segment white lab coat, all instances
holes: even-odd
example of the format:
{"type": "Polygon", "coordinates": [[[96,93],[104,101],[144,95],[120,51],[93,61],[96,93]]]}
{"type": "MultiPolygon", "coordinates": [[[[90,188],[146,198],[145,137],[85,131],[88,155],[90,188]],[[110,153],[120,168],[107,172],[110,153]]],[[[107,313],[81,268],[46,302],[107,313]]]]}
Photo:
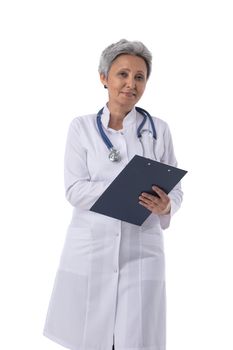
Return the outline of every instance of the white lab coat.
{"type": "MultiPolygon", "coordinates": [[[[122,161],[112,163],[108,158],[109,152],[99,133],[96,122],[96,115],[89,115],[75,118],[71,123],[68,135],[65,156],[65,181],[66,197],[73,207],[73,216],[69,226],[50,302],[44,330],[44,335],[66,347],[73,350],[111,350],[114,338],[115,350],[165,350],[165,309],[166,305],[165,288],[165,273],[162,229],[169,227],[170,219],[182,202],[182,192],[179,184],[170,192],[171,204],[171,214],[162,216],[151,214],[141,227],[89,211],[91,206],[135,154],[153,158],[155,152],[157,160],[176,166],[177,164],[174,154],[171,136],[168,126],[163,120],[153,117],[157,133],[156,150],[152,149],[153,145],[152,138],[149,133],[143,133],[143,147],[136,134],[137,127],[142,120],[142,116],[134,109],[124,118],[123,129],[119,131],[108,128],[109,111],[106,105],[102,117],[102,123],[105,131],[115,148],[120,150],[122,161]]],[[[145,128],[150,128],[149,121],[145,128]]]]}

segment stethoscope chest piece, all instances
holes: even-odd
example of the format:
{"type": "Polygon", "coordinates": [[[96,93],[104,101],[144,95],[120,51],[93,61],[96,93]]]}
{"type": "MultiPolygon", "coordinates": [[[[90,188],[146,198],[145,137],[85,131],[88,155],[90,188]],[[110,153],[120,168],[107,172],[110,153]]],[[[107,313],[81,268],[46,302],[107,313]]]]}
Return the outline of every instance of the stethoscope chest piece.
{"type": "Polygon", "coordinates": [[[110,151],[109,155],[109,159],[113,162],[116,162],[121,160],[120,153],[121,152],[113,148],[111,148],[110,151]]]}

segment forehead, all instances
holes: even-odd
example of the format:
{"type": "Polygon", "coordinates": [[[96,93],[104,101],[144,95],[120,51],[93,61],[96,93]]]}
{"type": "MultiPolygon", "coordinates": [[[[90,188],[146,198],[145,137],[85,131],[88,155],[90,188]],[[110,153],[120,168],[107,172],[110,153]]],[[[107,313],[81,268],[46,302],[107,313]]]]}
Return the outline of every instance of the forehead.
{"type": "Polygon", "coordinates": [[[115,69],[119,69],[123,68],[130,69],[138,70],[142,71],[146,73],[147,72],[147,68],[145,60],[141,57],[132,55],[124,54],[122,54],[118,56],[112,63],[110,70],[115,69]]]}

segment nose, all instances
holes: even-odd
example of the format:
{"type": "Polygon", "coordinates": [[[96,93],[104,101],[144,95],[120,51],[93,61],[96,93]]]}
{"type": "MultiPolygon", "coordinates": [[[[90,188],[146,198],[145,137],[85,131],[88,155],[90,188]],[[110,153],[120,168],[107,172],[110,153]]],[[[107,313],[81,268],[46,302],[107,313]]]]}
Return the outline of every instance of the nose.
{"type": "Polygon", "coordinates": [[[129,75],[127,79],[126,86],[127,84],[127,88],[132,89],[134,89],[136,84],[134,77],[129,75]]]}

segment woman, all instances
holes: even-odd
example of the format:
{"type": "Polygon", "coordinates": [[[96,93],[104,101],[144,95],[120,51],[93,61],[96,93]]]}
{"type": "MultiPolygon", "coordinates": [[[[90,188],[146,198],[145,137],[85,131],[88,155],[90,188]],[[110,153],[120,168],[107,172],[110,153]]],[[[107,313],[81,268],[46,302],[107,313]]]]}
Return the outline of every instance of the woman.
{"type": "MultiPolygon", "coordinates": [[[[182,193],[179,183],[167,196],[161,189],[152,187],[156,195],[142,194],[138,199],[140,204],[152,212],[141,227],[96,213],[89,210],[97,199],[131,159],[136,154],[175,166],[177,165],[169,129],[165,121],[152,117],[158,138],[154,144],[152,133],[142,132],[141,141],[137,135],[137,130],[143,119],[142,114],[134,107],[143,95],[151,70],[151,54],[141,42],[131,42],[123,39],[106,48],[101,55],[99,67],[100,79],[104,87],[108,89],[108,102],[99,115],[99,127],[96,114],[75,118],[71,123],[68,135],[65,156],[65,181],[66,197],[73,207],[73,216],[67,234],[49,307],[44,333],[48,337],[64,346],[74,350],[110,350],[113,342],[116,350],[130,349],[165,350],[165,279],[162,229],[166,229],[169,225],[171,217],[181,205],[182,193]],[[100,128],[111,142],[112,146],[120,152],[119,161],[110,161],[109,150],[103,139],[100,128]]],[[[151,127],[148,120],[144,126],[147,130],[151,127]]]]}

